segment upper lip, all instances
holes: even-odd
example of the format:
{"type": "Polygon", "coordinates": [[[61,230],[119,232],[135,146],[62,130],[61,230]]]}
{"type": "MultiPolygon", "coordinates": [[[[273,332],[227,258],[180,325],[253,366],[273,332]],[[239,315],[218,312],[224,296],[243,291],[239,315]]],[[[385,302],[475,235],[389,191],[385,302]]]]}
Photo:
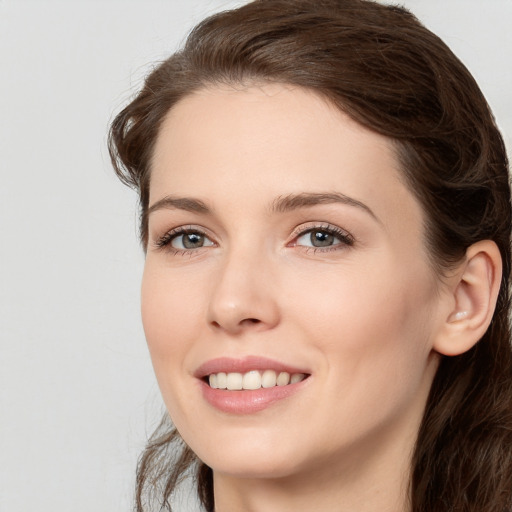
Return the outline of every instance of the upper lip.
{"type": "Polygon", "coordinates": [[[277,372],[287,372],[291,374],[301,373],[306,374],[311,373],[304,369],[264,357],[256,356],[248,356],[241,358],[221,357],[207,361],[199,366],[194,373],[194,377],[203,378],[209,375],[222,372],[229,373],[245,373],[252,370],[273,370],[277,372]]]}

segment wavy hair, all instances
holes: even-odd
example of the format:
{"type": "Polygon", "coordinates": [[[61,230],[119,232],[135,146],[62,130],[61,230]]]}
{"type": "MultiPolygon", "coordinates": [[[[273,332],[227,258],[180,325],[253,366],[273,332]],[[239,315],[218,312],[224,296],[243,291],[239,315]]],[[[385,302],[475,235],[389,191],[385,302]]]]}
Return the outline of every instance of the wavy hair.
{"type": "MultiPolygon", "coordinates": [[[[143,246],[147,243],[147,217],[153,148],[164,116],[180,99],[201,88],[217,84],[242,85],[265,82],[286,83],[316,92],[362,125],[389,138],[394,144],[406,184],[421,204],[426,216],[426,241],[432,264],[440,274],[459,261],[471,244],[484,239],[496,241],[503,263],[503,276],[495,313],[486,334],[471,350],[457,357],[443,357],[433,382],[412,459],[411,508],[412,512],[512,512],[512,353],[509,322],[509,299],[511,208],[507,158],[504,144],[488,105],[471,74],[443,42],[404,8],[379,4],[369,0],[257,0],[237,9],[220,13],[203,21],[191,32],[183,48],[153,69],[136,98],[118,114],[111,126],[109,144],[113,165],[121,181],[138,190],[140,202],[140,230],[143,246]]],[[[186,447],[166,417],[140,458],[137,476],[136,511],[148,511],[152,494],[162,508],[170,510],[170,497],[183,477],[195,472],[198,495],[206,511],[214,511],[212,471],[186,447]]]]}

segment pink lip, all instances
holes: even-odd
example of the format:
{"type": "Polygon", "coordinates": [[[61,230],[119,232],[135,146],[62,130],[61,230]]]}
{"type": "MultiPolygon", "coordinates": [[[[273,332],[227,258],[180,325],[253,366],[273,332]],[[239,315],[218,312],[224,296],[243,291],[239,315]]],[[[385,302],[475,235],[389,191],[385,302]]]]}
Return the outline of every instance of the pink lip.
{"type": "Polygon", "coordinates": [[[211,360],[203,364],[194,372],[194,376],[198,378],[203,398],[212,406],[222,412],[233,414],[249,414],[259,412],[276,403],[293,395],[309,383],[309,378],[297,383],[284,386],[277,386],[255,390],[230,391],[211,388],[203,379],[212,373],[229,372],[245,373],[251,370],[264,370],[269,369],[280,372],[311,374],[306,370],[294,367],[268,358],[253,356],[248,356],[241,359],[227,358],[220,358],[211,360]]]}
{"type": "Polygon", "coordinates": [[[259,412],[275,403],[291,396],[297,392],[311,380],[308,378],[298,383],[281,386],[275,386],[271,388],[263,388],[256,390],[249,390],[233,391],[214,389],[209,386],[206,382],[200,381],[201,390],[204,398],[210,405],[219,410],[226,413],[237,414],[249,414],[259,412]]]}
{"type": "Polygon", "coordinates": [[[257,356],[247,356],[239,359],[224,357],[211,360],[203,364],[194,372],[194,376],[198,378],[202,378],[213,373],[225,372],[226,373],[232,372],[243,373],[253,370],[264,370],[269,369],[277,372],[300,373],[309,374],[307,370],[291,366],[268,358],[257,356]]]}

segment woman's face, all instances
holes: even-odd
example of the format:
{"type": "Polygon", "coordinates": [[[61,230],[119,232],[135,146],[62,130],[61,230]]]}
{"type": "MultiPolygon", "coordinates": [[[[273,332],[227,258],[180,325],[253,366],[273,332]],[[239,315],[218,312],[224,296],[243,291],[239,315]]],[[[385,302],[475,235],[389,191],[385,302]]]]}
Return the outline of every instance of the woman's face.
{"type": "Polygon", "coordinates": [[[397,160],[387,139],[362,127],[312,93],[280,84],[238,89],[213,88],[190,95],[175,106],[163,123],[155,149],[151,176],[148,249],[142,288],[143,323],[157,379],[174,424],[197,455],[220,474],[249,477],[280,477],[312,471],[357,471],[366,465],[399,460],[413,444],[437,363],[431,347],[440,316],[438,304],[442,286],[430,266],[423,242],[422,210],[400,179],[397,160]]]}

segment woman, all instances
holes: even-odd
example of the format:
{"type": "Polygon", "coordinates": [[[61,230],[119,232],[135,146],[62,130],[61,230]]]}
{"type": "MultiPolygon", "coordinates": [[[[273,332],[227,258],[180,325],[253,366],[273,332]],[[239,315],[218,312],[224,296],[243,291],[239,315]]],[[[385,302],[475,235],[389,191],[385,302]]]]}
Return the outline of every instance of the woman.
{"type": "Polygon", "coordinates": [[[182,477],[196,470],[198,495],[206,510],[415,511],[511,512],[512,508],[512,359],[508,321],[511,211],[506,152],[491,112],[471,75],[443,43],[404,9],[361,0],[260,0],[207,19],[192,32],[183,49],[152,71],[138,97],[113,120],[110,151],[119,178],[140,192],[142,241],[147,255],[142,290],[143,323],[156,375],[174,428],[165,419],[142,456],[138,471],[137,510],[142,511],[151,492],[164,508],[182,477]]]}

